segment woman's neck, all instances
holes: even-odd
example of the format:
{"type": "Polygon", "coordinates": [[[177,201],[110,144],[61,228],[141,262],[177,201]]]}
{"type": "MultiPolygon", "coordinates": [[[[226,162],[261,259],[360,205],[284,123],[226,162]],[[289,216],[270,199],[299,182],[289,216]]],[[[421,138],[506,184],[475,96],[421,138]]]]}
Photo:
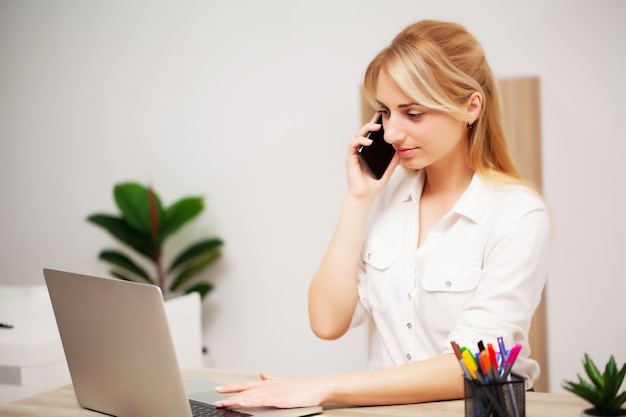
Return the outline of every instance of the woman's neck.
{"type": "Polygon", "coordinates": [[[470,184],[473,176],[473,171],[467,165],[455,165],[456,169],[449,167],[442,170],[431,167],[424,168],[426,176],[419,205],[419,218],[418,247],[422,245],[430,231],[440,220],[444,215],[450,211],[470,184]]]}
{"type": "Polygon", "coordinates": [[[469,165],[461,164],[451,165],[443,167],[437,167],[431,166],[424,168],[426,176],[423,193],[432,196],[440,196],[445,198],[445,196],[460,196],[468,186],[474,174],[474,172],[469,165]]]}

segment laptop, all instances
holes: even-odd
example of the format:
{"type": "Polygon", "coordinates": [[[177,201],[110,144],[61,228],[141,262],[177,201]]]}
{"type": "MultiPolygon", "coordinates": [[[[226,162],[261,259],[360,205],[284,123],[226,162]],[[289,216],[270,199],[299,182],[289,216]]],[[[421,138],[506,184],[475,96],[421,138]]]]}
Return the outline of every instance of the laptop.
{"type": "Polygon", "coordinates": [[[193,417],[191,405],[212,408],[222,413],[227,410],[230,417],[236,417],[235,411],[242,412],[244,416],[268,416],[277,417],[314,415],[322,412],[322,407],[284,409],[271,407],[220,409],[211,404],[224,396],[215,392],[213,388],[221,384],[217,381],[196,380],[185,385],[179,367],[165,312],[161,290],[157,286],[114,279],[97,277],[44,268],[44,274],[77,400],[81,407],[114,416],[151,417],[193,417]]]}

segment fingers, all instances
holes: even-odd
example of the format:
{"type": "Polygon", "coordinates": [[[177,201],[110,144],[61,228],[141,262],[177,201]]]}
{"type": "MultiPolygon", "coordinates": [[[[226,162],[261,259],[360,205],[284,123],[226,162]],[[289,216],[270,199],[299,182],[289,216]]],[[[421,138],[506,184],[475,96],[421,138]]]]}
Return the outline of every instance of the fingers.
{"type": "Polygon", "coordinates": [[[372,140],[361,136],[357,136],[359,137],[356,137],[350,141],[348,146],[349,150],[349,157],[358,156],[358,151],[361,146],[368,146],[372,144],[372,140]]]}
{"type": "Polygon", "coordinates": [[[322,404],[325,400],[325,387],[329,386],[323,379],[317,378],[278,378],[262,372],[261,376],[262,380],[250,385],[249,383],[237,384],[233,384],[223,387],[224,389],[239,388],[246,386],[250,387],[234,393],[230,396],[214,403],[218,407],[239,407],[246,408],[253,407],[270,406],[282,408],[304,407],[322,404]]]}
{"type": "Polygon", "coordinates": [[[264,372],[260,372],[260,380],[256,380],[239,382],[235,383],[225,384],[221,386],[215,387],[216,392],[224,394],[233,393],[237,393],[259,387],[263,384],[263,381],[274,380],[278,380],[282,379],[264,372]]]}
{"type": "Polygon", "coordinates": [[[269,374],[264,372],[260,372],[260,376],[261,380],[272,380],[281,379],[269,374]]]}
{"type": "Polygon", "coordinates": [[[262,406],[262,404],[257,404],[253,402],[247,401],[241,400],[243,401],[237,401],[235,396],[221,400],[217,401],[213,404],[218,408],[233,407],[255,407],[262,406]]]}
{"type": "Polygon", "coordinates": [[[226,384],[215,388],[215,391],[222,394],[237,393],[254,388],[260,385],[261,381],[247,381],[249,382],[234,383],[230,384],[226,384]]]}
{"type": "Polygon", "coordinates": [[[260,376],[260,381],[247,381],[222,385],[215,388],[215,391],[221,394],[235,394],[230,397],[215,402],[216,407],[231,407],[235,406],[244,407],[255,407],[267,405],[262,396],[257,396],[255,390],[263,385],[264,381],[275,380],[282,379],[261,371],[260,376]]]}
{"type": "MultiPolygon", "coordinates": [[[[272,406],[276,406],[275,402],[272,401],[272,397],[263,393],[263,391],[256,388],[248,388],[239,391],[235,391],[235,394],[224,399],[216,401],[214,405],[219,408],[228,407],[239,407],[246,408],[251,407],[272,406]]],[[[221,393],[229,393],[226,391],[217,391],[221,393]]]]}
{"type": "Polygon", "coordinates": [[[216,392],[223,394],[235,394],[222,400],[215,401],[214,405],[219,408],[226,407],[233,407],[237,406],[242,407],[254,407],[263,405],[251,398],[250,391],[254,388],[251,384],[245,383],[239,384],[230,384],[215,388],[216,392]],[[241,395],[241,393],[245,393],[245,395],[241,395]]]}
{"type": "Polygon", "coordinates": [[[377,131],[381,129],[382,125],[378,124],[373,121],[371,121],[363,126],[359,132],[358,131],[357,136],[361,137],[366,138],[369,133],[370,132],[377,131]]]}
{"type": "Polygon", "coordinates": [[[261,386],[259,386],[246,388],[234,393],[233,395],[215,402],[215,407],[256,407],[277,405],[272,400],[272,396],[261,386]]]}

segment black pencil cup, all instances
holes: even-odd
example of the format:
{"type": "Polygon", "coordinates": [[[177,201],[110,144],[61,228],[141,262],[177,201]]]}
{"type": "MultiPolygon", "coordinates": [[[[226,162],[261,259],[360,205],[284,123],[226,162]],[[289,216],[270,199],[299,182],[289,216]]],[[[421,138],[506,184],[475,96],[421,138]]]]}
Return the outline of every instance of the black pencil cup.
{"type": "Polygon", "coordinates": [[[525,417],[525,378],[515,374],[511,374],[510,381],[497,382],[484,384],[478,381],[465,379],[465,417],[525,417]]]}

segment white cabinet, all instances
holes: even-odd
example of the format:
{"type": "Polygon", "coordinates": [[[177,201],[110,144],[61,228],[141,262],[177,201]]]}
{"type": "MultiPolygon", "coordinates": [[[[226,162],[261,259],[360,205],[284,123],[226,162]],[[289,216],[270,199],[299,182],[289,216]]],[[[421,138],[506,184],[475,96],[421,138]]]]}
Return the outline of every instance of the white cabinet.
{"type": "Polygon", "coordinates": [[[177,296],[166,300],[165,305],[165,309],[180,369],[191,369],[203,367],[202,339],[201,312],[201,301],[198,293],[194,292],[186,295],[177,296]]]}
{"type": "Polygon", "coordinates": [[[71,381],[48,293],[45,285],[22,287],[0,287],[0,322],[12,325],[13,329],[0,328],[0,404],[6,403],[70,383],[71,381]]]}
{"type": "MultiPolygon", "coordinates": [[[[48,293],[45,285],[22,287],[0,287],[0,323],[7,323],[14,328],[0,328],[0,405],[71,383],[70,376],[48,293]]],[[[179,364],[182,369],[198,368],[203,366],[201,326],[201,302],[197,292],[188,295],[176,297],[165,301],[165,307],[179,364]]]]}

